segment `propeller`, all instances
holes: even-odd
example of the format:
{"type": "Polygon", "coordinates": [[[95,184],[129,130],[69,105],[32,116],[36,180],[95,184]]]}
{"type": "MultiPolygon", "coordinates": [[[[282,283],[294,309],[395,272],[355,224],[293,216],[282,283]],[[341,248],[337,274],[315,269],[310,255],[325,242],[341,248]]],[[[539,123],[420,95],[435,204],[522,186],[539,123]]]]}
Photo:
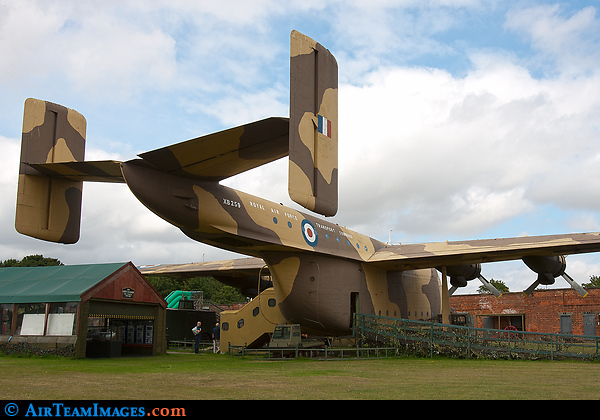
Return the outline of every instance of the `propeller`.
{"type": "Polygon", "coordinates": [[[566,268],[566,259],[563,255],[555,256],[537,256],[526,256],[522,258],[523,262],[533,271],[539,275],[535,282],[528,287],[523,293],[528,296],[532,293],[538,285],[549,285],[554,284],[556,278],[560,276],[564,278],[574,290],[576,290],[581,296],[585,297],[588,293],[582,286],[577,283],[565,272],[566,268]]]}

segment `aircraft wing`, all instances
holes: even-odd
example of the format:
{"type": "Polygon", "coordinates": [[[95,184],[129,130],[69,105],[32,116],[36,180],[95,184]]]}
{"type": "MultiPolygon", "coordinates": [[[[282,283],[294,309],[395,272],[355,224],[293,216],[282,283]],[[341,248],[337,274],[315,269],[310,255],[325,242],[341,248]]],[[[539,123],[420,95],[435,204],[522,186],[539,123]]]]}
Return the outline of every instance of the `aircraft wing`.
{"type": "Polygon", "coordinates": [[[460,241],[399,245],[388,246],[377,251],[369,258],[368,263],[375,267],[387,270],[404,270],[505,261],[521,259],[530,256],[554,256],[594,252],[600,251],[600,233],[579,233],[573,234],[538,236],[527,236],[523,237],[460,241]]]}
{"type": "Polygon", "coordinates": [[[150,276],[164,276],[183,277],[220,276],[222,275],[234,277],[254,276],[263,275],[269,275],[270,273],[263,260],[259,258],[241,258],[237,259],[206,262],[200,263],[166,264],[150,266],[143,266],[138,268],[142,274],[150,276]]]}
{"type": "Polygon", "coordinates": [[[260,286],[260,292],[272,286],[272,282],[268,277],[270,273],[268,268],[262,259],[258,258],[240,258],[238,259],[206,262],[200,263],[176,264],[168,264],[152,266],[138,267],[142,275],[151,276],[183,277],[185,278],[210,276],[227,285],[240,289],[241,293],[248,297],[252,298],[258,295],[260,286]]]}
{"type": "MultiPolygon", "coordinates": [[[[385,270],[398,271],[471,264],[517,260],[529,256],[553,256],[595,252],[600,252],[600,233],[577,233],[560,235],[532,236],[476,240],[438,242],[387,246],[375,252],[366,262],[373,267],[385,270]]],[[[139,268],[143,275],[188,277],[207,276],[258,276],[259,272],[263,275],[270,275],[269,270],[261,258],[242,258],[229,260],[199,263],[177,264],[167,264],[139,268]]]]}

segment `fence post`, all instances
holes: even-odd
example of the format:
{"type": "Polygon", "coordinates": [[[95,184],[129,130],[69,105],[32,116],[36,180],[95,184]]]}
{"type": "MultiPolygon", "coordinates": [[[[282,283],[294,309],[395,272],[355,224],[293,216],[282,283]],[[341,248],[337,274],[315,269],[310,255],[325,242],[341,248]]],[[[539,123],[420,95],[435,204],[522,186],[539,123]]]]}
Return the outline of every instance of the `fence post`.
{"type": "Polygon", "coordinates": [[[471,339],[470,341],[471,333],[471,327],[467,326],[467,338],[468,342],[467,349],[467,359],[470,359],[470,357],[471,349],[470,351],[471,345],[471,339]]]}
{"type": "Polygon", "coordinates": [[[553,341],[553,335],[551,332],[550,337],[550,342],[551,348],[550,350],[551,360],[553,360],[553,350],[554,346],[553,341]]]}
{"type": "Polygon", "coordinates": [[[433,356],[433,333],[434,323],[431,323],[430,332],[430,358],[434,357],[433,356]]]}
{"type": "Polygon", "coordinates": [[[364,348],[364,328],[365,318],[366,316],[362,314],[361,314],[357,316],[361,317],[360,318],[360,324],[361,342],[361,347],[364,348]]]}

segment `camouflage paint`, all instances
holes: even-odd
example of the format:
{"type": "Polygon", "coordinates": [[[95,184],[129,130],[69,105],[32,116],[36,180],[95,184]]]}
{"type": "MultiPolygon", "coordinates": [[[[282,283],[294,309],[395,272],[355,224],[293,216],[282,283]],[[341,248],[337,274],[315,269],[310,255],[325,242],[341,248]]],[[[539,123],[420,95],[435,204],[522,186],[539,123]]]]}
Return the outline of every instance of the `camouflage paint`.
{"type": "Polygon", "coordinates": [[[337,213],[338,201],[338,78],[337,62],[330,52],[312,39],[296,31],[291,32],[290,73],[290,111],[289,156],[289,184],[288,189],[290,198],[307,209],[326,216],[332,216],[337,213]],[[329,122],[327,134],[319,132],[319,117],[329,122]]]}
{"type": "Polygon", "coordinates": [[[220,185],[218,181],[290,154],[289,193],[294,200],[310,210],[327,216],[337,212],[337,64],[330,52],[311,39],[294,31],[291,36],[291,69],[290,118],[269,118],[141,154],[140,158],[125,162],[84,162],[85,120],[76,112],[48,102],[28,100],[25,107],[16,225],[19,232],[46,240],[70,243],[78,239],[82,180],[126,182],[133,193],[145,206],[194,240],[254,257],[243,261],[201,267],[197,263],[185,268],[165,269],[173,273],[212,273],[216,278],[237,277],[249,290],[252,281],[268,271],[280,310],[286,320],[323,334],[349,334],[353,311],[360,307],[360,312],[413,319],[431,319],[442,311],[442,286],[435,268],[516,259],[534,255],[543,256],[600,251],[600,234],[596,233],[390,246],[371,238],[317,217],[220,185]]]}
{"type": "Polygon", "coordinates": [[[45,176],[27,163],[50,163],[80,161],[84,161],[86,121],[84,117],[75,111],[53,103],[28,98],[25,103],[20,167],[15,222],[15,229],[23,234],[50,241],[65,243],[75,243],[79,239],[82,187],[82,182],[45,176]]]}
{"type": "Polygon", "coordinates": [[[281,313],[291,322],[299,323],[313,332],[332,334],[349,334],[352,316],[350,303],[353,292],[360,296],[361,309],[373,313],[403,313],[425,319],[418,314],[436,314],[440,311],[439,284],[436,270],[424,270],[408,273],[388,273],[365,264],[377,251],[385,247],[383,243],[332,223],[267,200],[211,182],[198,181],[171,176],[134,161],[123,163],[123,173],[128,185],[139,200],[160,217],[181,228],[184,233],[195,240],[260,258],[268,267],[281,313]],[[314,228],[314,234],[318,239],[314,246],[307,241],[302,226],[307,220],[314,228]],[[425,289],[432,281],[435,287],[425,289]]]}

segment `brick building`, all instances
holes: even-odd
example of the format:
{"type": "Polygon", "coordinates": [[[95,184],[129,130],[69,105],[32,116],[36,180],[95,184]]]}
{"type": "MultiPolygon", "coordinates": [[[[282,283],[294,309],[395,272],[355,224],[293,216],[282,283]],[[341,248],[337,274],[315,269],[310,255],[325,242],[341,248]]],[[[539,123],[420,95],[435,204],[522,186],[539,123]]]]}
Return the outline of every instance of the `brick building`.
{"type": "Polygon", "coordinates": [[[471,326],[478,328],[504,329],[509,326],[523,331],[547,333],[559,333],[579,335],[599,335],[600,288],[589,288],[587,297],[583,297],[572,289],[545,289],[537,290],[528,297],[521,292],[506,293],[497,298],[490,294],[458,295],[450,296],[450,305],[454,320],[462,319],[471,326]],[[464,313],[464,317],[458,316],[464,313]]]}

